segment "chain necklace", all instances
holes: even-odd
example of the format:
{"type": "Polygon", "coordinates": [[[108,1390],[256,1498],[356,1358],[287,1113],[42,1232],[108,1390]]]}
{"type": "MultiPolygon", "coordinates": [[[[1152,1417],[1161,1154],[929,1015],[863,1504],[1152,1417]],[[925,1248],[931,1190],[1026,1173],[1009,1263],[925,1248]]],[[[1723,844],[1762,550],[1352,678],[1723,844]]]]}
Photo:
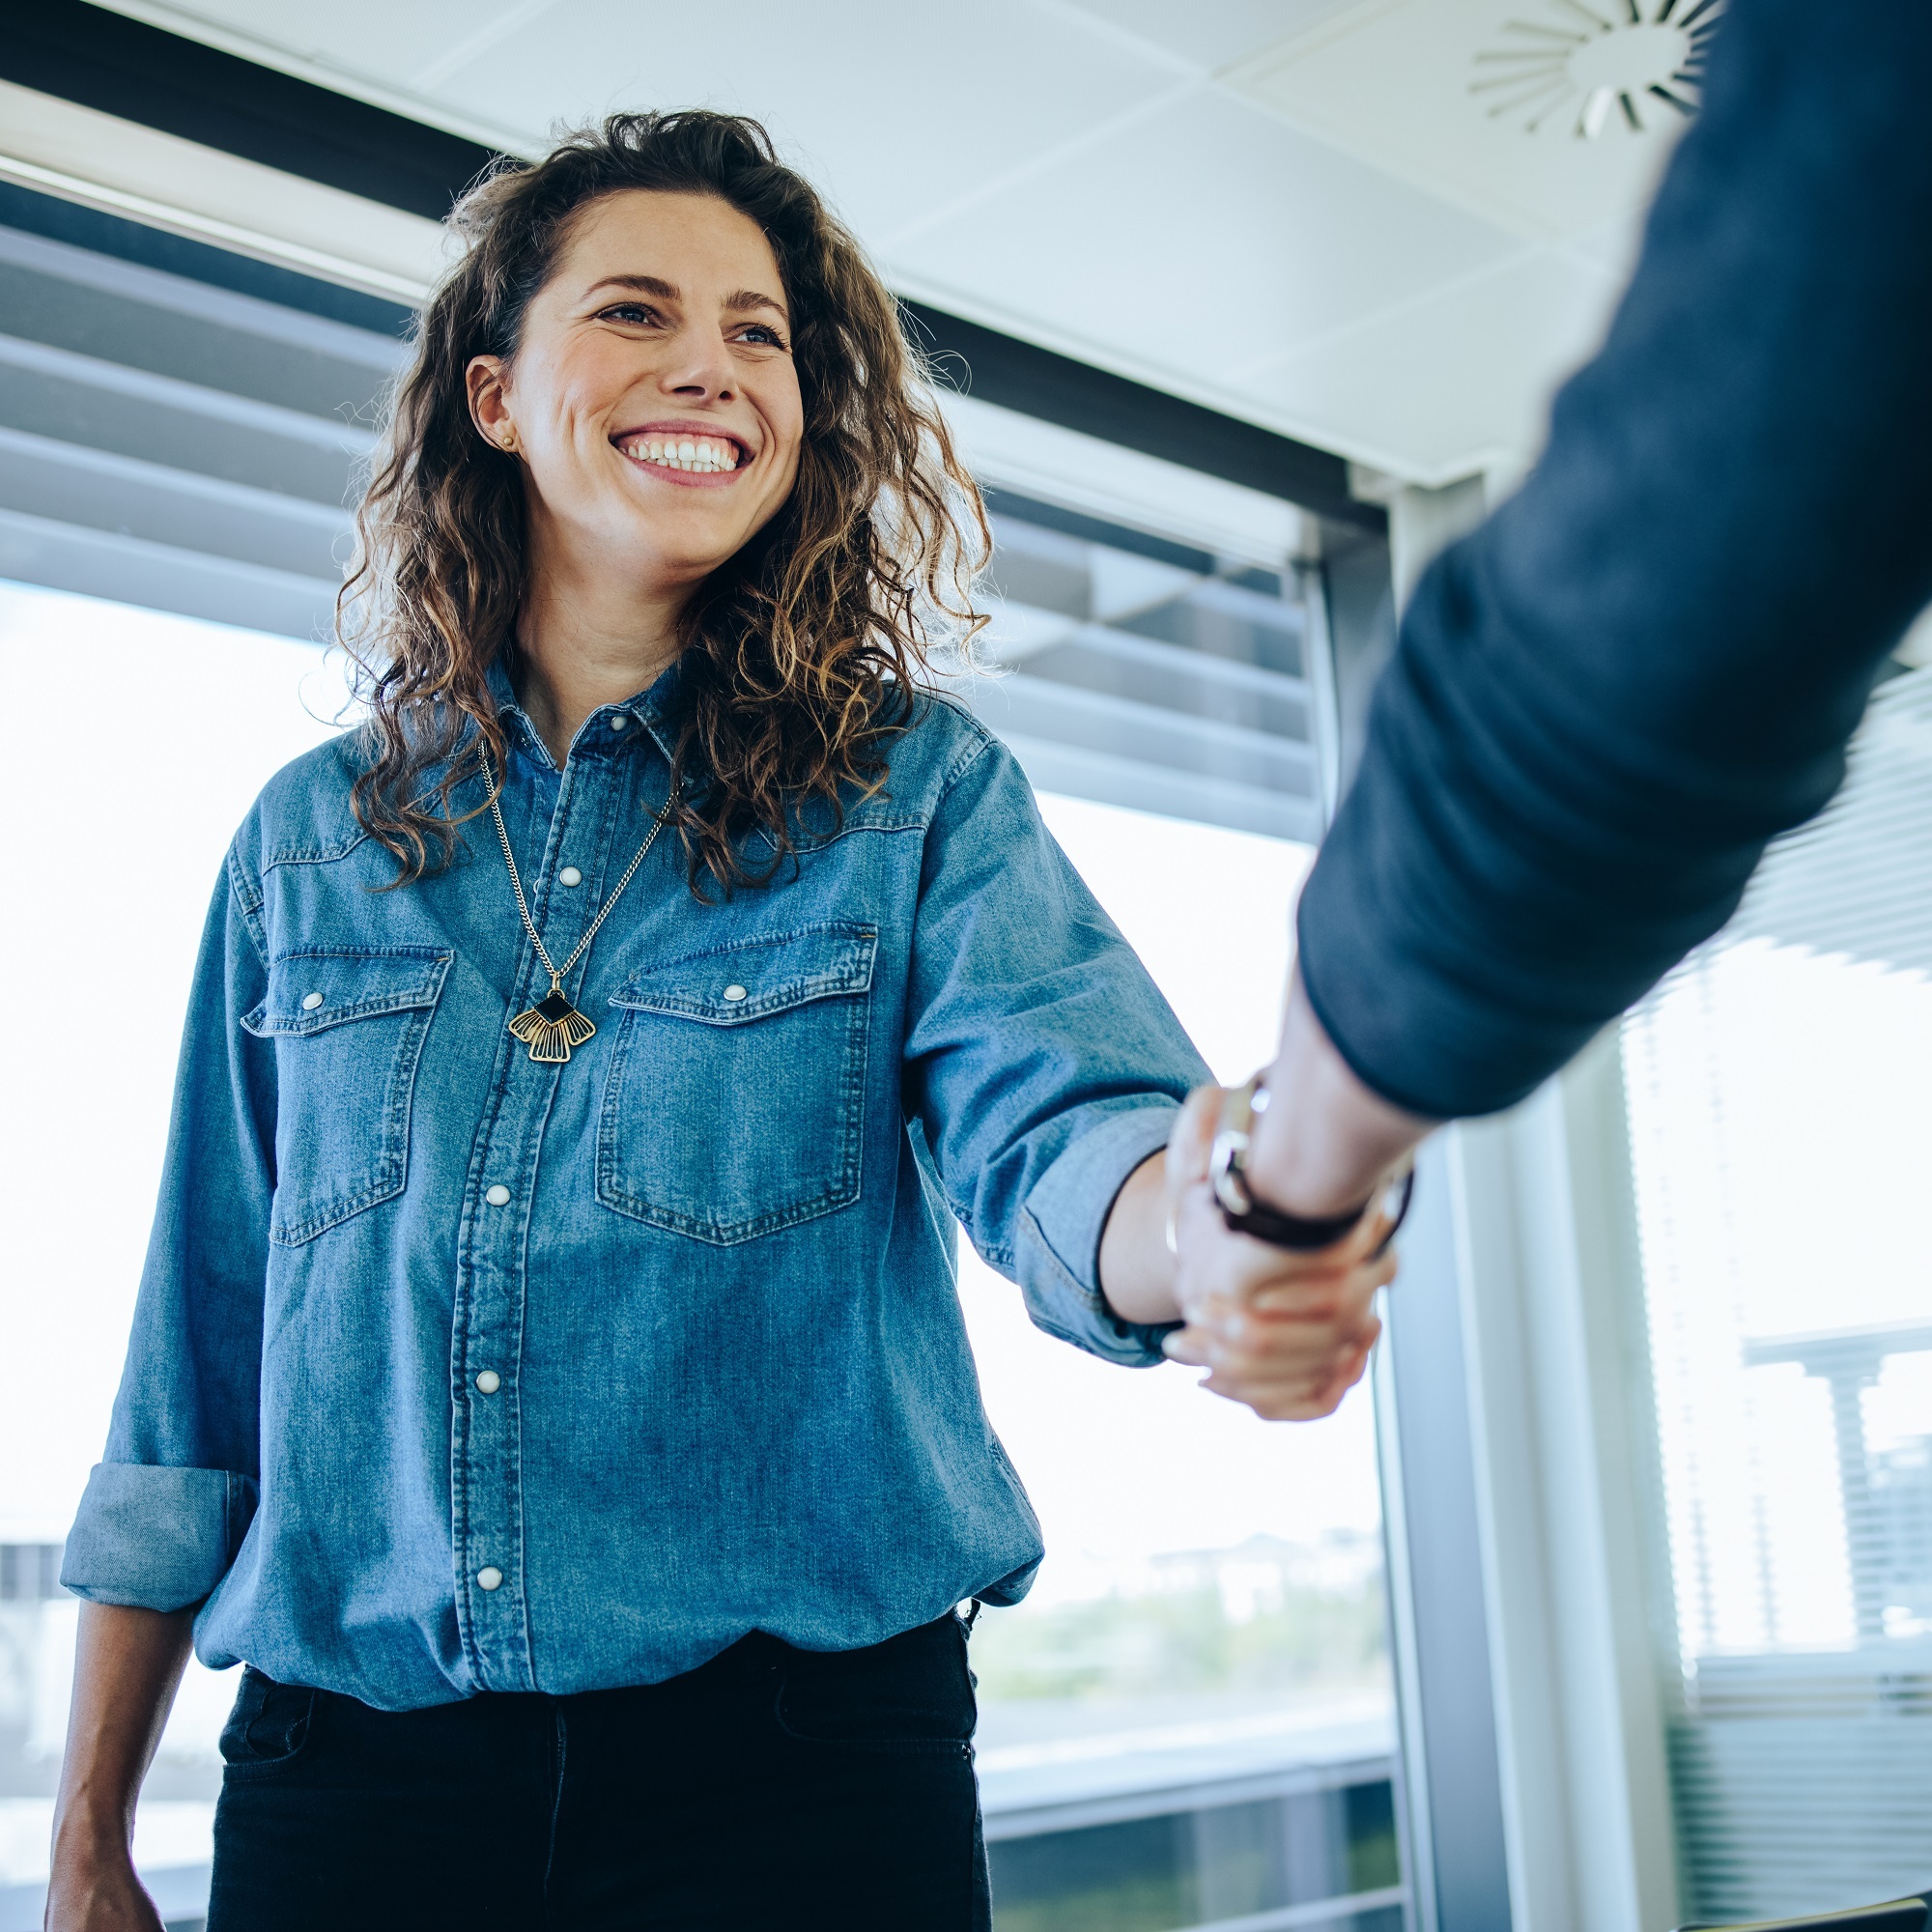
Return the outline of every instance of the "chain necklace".
{"type": "Polygon", "coordinates": [[[510,1034],[526,1043],[531,1061],[554,1064],[568,1063],[574,1048],[586,1042],[597,1032],[593,1023],[561,991],[561,981],[584,952],[639,869],[677,798],[681,786],[670,793],[664,817],[654,817],[650,829],[612,892],[561,966],[554,964],[530,915],[499,805],[499,785],[486,754],[482,765],[490,788],[489,807],[495,822],[522,923],[551,981],[550,993],[535,1006],[508,1019],[510,1034]]]}

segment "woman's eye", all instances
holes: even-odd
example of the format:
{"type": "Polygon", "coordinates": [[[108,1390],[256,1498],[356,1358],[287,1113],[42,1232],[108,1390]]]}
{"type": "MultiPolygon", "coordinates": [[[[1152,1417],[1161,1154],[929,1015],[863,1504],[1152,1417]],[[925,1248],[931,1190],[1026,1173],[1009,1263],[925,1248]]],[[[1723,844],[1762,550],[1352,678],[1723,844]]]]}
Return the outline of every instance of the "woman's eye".
{"type": "Polygon", "coordinates": [[[655,311],[643,304],[628,302],[614,305],[602,312],[603,318],[639,325],[648,325],[658,319],[655,311]]]}
{"type": "Polygon", "coordinates": [[[781,349],[785,346],[782,339],[776,329],[764,325],[753,325],[741,332],[740,340],[753,342],[781,349]]]}

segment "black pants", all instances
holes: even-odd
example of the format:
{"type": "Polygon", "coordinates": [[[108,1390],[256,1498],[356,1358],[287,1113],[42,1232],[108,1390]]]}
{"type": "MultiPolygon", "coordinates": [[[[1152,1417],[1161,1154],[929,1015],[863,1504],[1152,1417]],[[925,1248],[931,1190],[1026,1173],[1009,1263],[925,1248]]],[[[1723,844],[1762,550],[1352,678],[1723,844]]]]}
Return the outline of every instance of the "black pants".
{"type": "Polygon", "coordinates": [[[217,1812],[209,1932],[613,1932],[664,1928],[772,1932],[816,1926],[901,1932],[989,1932],[990,1915],[970,1742],[976,1713],[961,1622],[951,1616],[862,1651],[812,1654],[755,1634],[693,1672],[655,1686],[569,1695],[494,1694],[409,1713],[382,1713],[343,1695],[281,1686],[250,1668],[220,1744],[227,1765],[217,1812]]]}

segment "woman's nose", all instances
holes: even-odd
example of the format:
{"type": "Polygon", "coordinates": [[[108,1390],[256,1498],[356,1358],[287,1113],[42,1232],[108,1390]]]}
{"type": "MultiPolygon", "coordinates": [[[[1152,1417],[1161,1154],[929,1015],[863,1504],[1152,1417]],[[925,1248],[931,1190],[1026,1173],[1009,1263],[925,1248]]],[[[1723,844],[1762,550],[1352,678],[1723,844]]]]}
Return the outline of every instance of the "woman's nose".
{"type": "Polygon", "coordinates": [[[690,399],[729,400],[731,395],[732,367],[723,339],[694,337],[677,345],[682,353],[668,365],[662,380],[667,392],[690,399]]]}

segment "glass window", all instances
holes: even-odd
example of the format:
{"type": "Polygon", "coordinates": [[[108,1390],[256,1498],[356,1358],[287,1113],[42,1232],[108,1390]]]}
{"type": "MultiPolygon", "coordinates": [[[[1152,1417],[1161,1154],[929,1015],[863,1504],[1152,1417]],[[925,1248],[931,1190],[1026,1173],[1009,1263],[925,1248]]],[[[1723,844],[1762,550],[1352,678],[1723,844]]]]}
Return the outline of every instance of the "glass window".
{"type": "MultiPolygon", "coordinates": [[[[57,1590],[58,1551],[105,1433],[159,1179],[177,1049],[200,930],[228,842],[256,792],[276,768],[332,733],[348,697],[339,659],[295,641],[76,595],[0,583],[0,673],[15,726],[0,784],[0,818],[9,830],[14,888],[0,899],[0,934],[25,1009],[8,1039],[8,1085],[17,1103],[0,1111],[0,1214],[9,1230],[9,1290],[0,1299],[0,1359],[14,1365],[0,1409],[0,1886],[44,1878],[52,1793],[65,1727],[77,1602],[57,1590]]],[[[214,1746],[235,1680],[192,1665],[144,1796],[136,1850],[145,1867],[205,1862],[219,1764],[214,1746]]]]}
{"type": "Polygon", "coordinates": [[[1873,701],[1845,790],[1821,820],[1773,848],[1733,924],[1670,977],[1626,1021],[1624,1050],[1651,1350],[1675,1662],[1671,1753],[1688,1908],[1723,1919],[1778,1916],[1897,1895],[1932,1885],[1932,1228],[1922,1211],[1932,1137],[1932,923],[1925,912],[1932,863],[1932,673],[1896,678],[1873,701]]]}

